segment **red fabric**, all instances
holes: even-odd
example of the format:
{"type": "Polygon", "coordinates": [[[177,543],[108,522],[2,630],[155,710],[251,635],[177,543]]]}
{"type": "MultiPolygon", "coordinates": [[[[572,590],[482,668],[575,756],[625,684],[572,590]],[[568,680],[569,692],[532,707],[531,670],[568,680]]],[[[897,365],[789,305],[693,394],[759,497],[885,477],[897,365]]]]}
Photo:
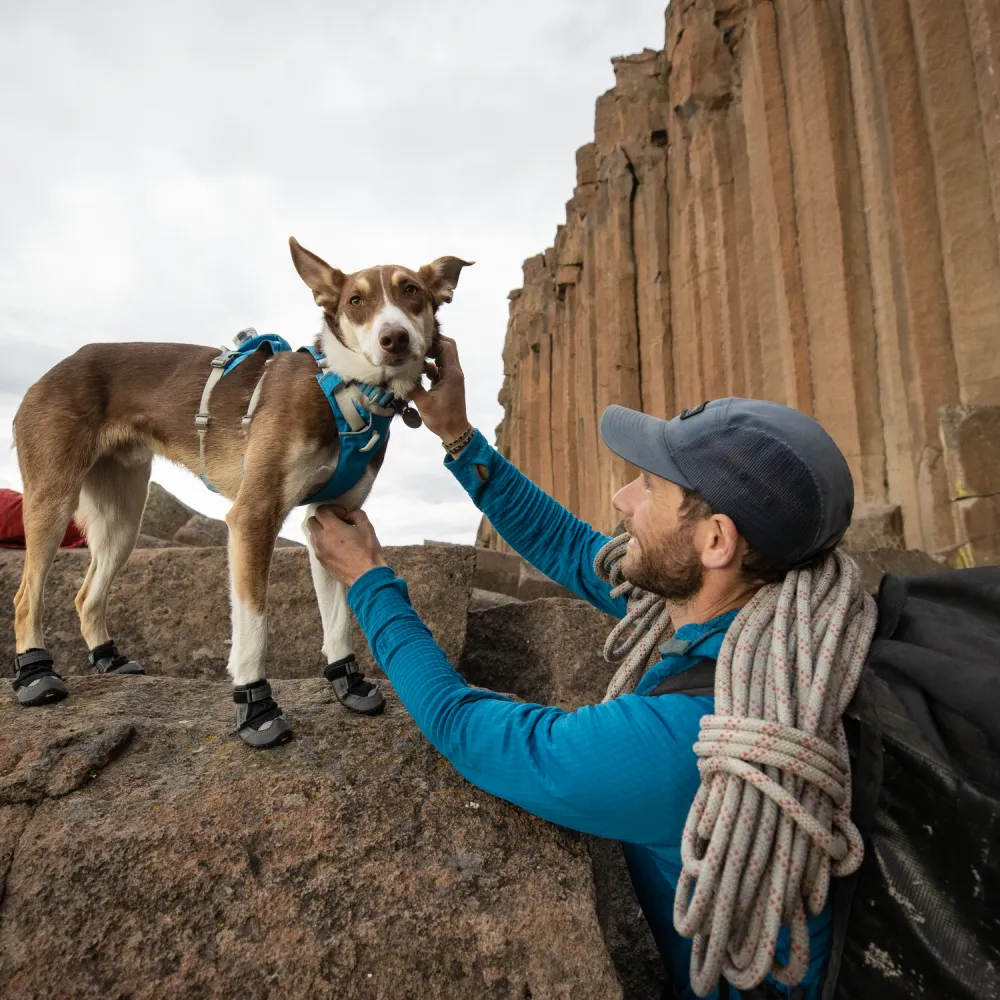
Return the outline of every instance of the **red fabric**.
{"type": "MultiPolygon", "coordinates": [[[[24,549],[25,545],[22,510],[22,495],[16,491],[0,488],[0,548],[9,548],[24,549]]],[[[86,542],[74,522],[70,521],[60,548],[74,548],[84,546],[86,542]]]]}

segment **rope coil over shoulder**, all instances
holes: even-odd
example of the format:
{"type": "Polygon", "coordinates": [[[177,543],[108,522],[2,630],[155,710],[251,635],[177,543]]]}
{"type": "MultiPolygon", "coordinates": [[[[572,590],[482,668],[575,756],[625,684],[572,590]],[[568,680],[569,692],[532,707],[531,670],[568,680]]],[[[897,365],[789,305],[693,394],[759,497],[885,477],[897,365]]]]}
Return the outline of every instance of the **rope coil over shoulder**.
{"type": "MultiPolygon", "coordinates": [[[[709,995],[723,975],[737,989],[755,988],[769,974],[787,986],[801,982],[810,964],[807,915],[818,915],[826,904],[830,877],[849,875],[862,864],[863,842],[850,817],[851,783],[847,744],[842,719],[859,682],[876,624],[876,604],[863,588],[858,563],[838,550],[811,568],[789,571],[783,583],[763,586],[737,616],[726,635],[716,665],[715,714],[703,717],[696,745],[701,784],[686,821],[681,846],[683,868],[675,895],[674,922],[679,934],[692,939],[691,984],[698,996],[709,995]],[[790,927],[791,945],[788,963],[782,966],[774,956],[780,927],[790,927]]],[[[595,572],[612,586],[612,596],[627,596],[628,612],[609,637],[604,657],[620,664],[608,688],[605,701],[634,690],[662,639],[672,633],[665,601],[623,580],[619,564],[629,537],[621,534],[604,546],[595,559],[595,572]]]]}

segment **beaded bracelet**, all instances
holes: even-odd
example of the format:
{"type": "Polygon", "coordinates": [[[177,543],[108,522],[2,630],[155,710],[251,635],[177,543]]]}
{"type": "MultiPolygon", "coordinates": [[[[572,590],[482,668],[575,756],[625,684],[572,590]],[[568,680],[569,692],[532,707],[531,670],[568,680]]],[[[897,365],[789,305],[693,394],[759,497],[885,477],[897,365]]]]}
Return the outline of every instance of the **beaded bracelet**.
{"type": "Polygon", "coordinates": [[[472,439],[476,430],[470,425],[461,436],[449,443],[443,443],[443,447],[450,456],[455,457],[465,449],[472,439]]]}

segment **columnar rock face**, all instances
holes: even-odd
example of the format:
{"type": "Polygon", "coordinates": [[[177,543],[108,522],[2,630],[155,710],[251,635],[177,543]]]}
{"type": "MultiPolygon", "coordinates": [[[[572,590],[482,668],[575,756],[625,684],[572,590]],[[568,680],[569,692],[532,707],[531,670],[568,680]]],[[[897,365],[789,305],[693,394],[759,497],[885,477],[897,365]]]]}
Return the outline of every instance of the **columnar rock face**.
{"type": "MultiPolygon", "coordinates": [[[[665,49],[613,60],[617,85],[597,101],[594,141],[577,152],[578,181],[552,248],[524,263],[524,287],[512,293],[498,446],[531,478],[594,525],[612,528],[611,496],[632,471],[599,444],[598,417],[613,401],[666,417],[709,398],[733,394],[773,399],[809,412],[827,427],[850,460],[859,503],[900,505],[907,548],[921,548],[959,564],[996,559],[1000,526],[991,497],[959,498],[946,470],[962,460],[946,456],[940,408],[1000,404],[1000,5],[997,0],[675,0],[667,10],[665,49]]],[[[1000,446],[995,441],[984,458],[993,468],[1000,476],[1000,446]]],[[[484,530],[480,538],[499,548],[495,535],[484,530]]]]}

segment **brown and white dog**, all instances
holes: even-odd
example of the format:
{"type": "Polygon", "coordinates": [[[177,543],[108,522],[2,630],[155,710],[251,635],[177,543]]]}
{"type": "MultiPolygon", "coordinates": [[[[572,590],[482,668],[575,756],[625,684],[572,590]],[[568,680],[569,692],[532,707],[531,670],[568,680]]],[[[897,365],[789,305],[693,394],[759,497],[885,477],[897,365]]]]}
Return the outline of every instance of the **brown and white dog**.
{"type": "MultiPolygon", "coordinates": [[[[139,673],[143,669],[119,653],[108,631],[106,615],[110,586],[134,547],[142,517],[153,455],[160,455],[206,477],[233,505],[228,515],[232,613],[232,642],[228,670],[233,682],[239,735],[251,746],[268,747],[289,739],[290,731],[265,681],[266,608],[269,566],[276,537],[287,515],[329,480],[338,463],[338,430],[330,405],[317,380],[317,362],[307,353],[252,354],[217,383],[212,393],[203,469],[195,417],[217,351],[213,348],[167,343],[90,344],[55,366],[28,390],[15,418],[14,435],[24,486],[25,561],[22,582],[15,598],[15,689],[22,704],[36,705],[58,700],[68,693],[43,645],[44,584],[62,536],[74,513],[87,538],[92,560],[75,602],[92,665],[106,673],[139,673]],[[248,433],[240,424],[259,380],[263,379],[248,433]]],[[[400,266],[381,266],[345,275],[290,239],[293,263],[323,312],[323,326],[314,344],[341,378],[385,387],[405,401],[418,381],[438,330],[437,307],[450,300],[466,261],[445,256],[414,271],[400,266]]],[[[352,654],[345,589],[321,566],[310,548],[311,569],[323,624],[323,650],[337,697],[352,709],[374,715],[384,704],[378,688],[363,680],[352,654]]],[[[358,484],[335,502],[350,510],[358,509],[366,498],[384,458],[384,440],[358,484]]]]}

